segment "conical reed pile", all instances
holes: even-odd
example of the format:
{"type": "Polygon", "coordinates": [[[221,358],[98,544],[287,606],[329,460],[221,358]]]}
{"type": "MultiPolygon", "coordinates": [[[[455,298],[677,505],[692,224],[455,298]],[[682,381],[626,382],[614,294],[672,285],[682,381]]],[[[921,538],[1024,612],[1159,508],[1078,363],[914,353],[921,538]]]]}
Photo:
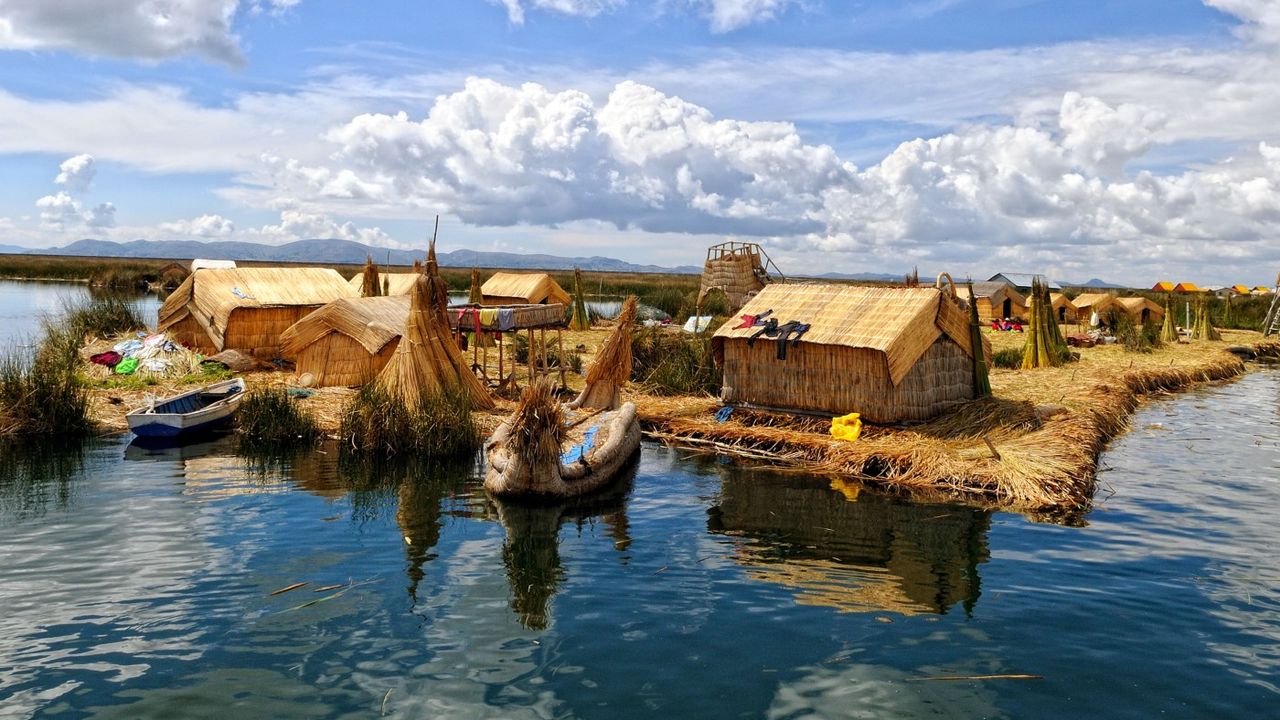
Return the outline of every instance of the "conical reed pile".
{"type": "MultiPolygon", "coordinates": [[[[563,410],[555,394],[555,382],[549,377],[543,377],[534,381],[523,391],[511,421],[511,429],[508,446],[512,455],[522,461],[527,468],[533,469],[558,468],[565,430],[563,410]]],[[[534,479],[541,474],[533,471],[534,479]]]]}
{"type": "Polygon", "coordinates": [[[448,317],[448,310],[449,300],[447,283],[439,276],[439,268],[435,248],[435,237],[430,242],[426,264],[424,272],[430,286],[432,306],[446,330],[449,326],[448,317]]]}
{"type": "Polygon", "coordinates": [[[586,377],[586,385],[574,403],[575,407],[615,409],[621,404],[621,389],[631,376],[632,366],[631,334],[637,313],[637,297],[629,296],[624,302],[613,331],[601,347],[586,377]]]}
{"type": "Polygon", "coordinates": [[[410,410],[422,407],[427,398],[452,390],[462,391],[470,396],[473,409],[493,409],[494,403],[485,387],[472,372],[453,339],[447,319],[438,309],[441,295],[448,302],[442,283],[433,283],[431,277],[423,276],[416,281],[412,289],[411,308],[402,339],[390,361],[377,378],[378,385],[393,396],[402,400],[410,410]]]}
{"type": "Polygon", "coordinates": [[[569,330],[582,331],[590,329],[590,318],[585,303],[581,271],[578,267],[574,271],[573,296],[573,305],[571,318],[569,322],[569,330]]]}
{"type": "Polygon", "coordinates": [[[1171,297],[1166,298],[1164,309],[1165,311],[1161,329],[1160,338],[1162,343],[1177,343],[1179,340],[1171,297]]]}
{"type": "Polygon", "coordinates": [[[1199,340],[1207,340],[1214,341],[1221,340],[1221,336],[1212,323],[1210,315],[1207,301],[1202,298],[1197,300],[1196,307],[1196,317],[1194,327],[1192,334],[1192,339],[1199,340]]]}
{"type": "Polygon", "coordinates": [[[371,256],[367,256],[365,264],[362,271],[362,289],[361,293],[363,297],[376,297],[384,294],[382,291],[382,285],[379,281],[379,273],[377,267],[372,261],[371,256]]]}
{"type": "Polygon", "coordinates": [[[1031,293],[1030,320],[1026,333],[1022,369],[1057,366],[1061,364],[1066,356],[1065,343],[1057,326],[1049,299],[1047,286],[1038,276],[1033,282],[1031,293]]]}
{"type": "MultiPolygon", "coordinates": [[[[992,394],[982,339],[981,328],[972,282],[968,282],[969,295],[970,337],[972,348],[974,398],[980,398],[992,394]]],[[[918,272],[916,272],[916,281],[918,285],[918,272]]]]}
{"type": "Polygon", "coordinates": [[[480,272],[478,268],[473,268],[471,274],[471,282],[469,292],[468,303],[474,305],[483,305],[482,284],[480,278],[480,272]]]}

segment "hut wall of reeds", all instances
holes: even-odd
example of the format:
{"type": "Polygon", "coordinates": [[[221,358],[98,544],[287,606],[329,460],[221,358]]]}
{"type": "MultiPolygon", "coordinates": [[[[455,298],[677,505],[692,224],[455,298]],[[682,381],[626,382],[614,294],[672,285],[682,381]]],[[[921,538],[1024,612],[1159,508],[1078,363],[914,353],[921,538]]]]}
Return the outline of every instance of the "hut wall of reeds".
{"type": "Polygon", "coordinates": [[[1079,320],[1079,312],[1078,308],[1073,301],[1064,294],[1060,293],[1051,293],[1050,296],[1054,320],[1060,324],[1076,324],[1079,320]]]}
{"type": "Polygon", "coordinates": [[[343,298],[328,304],[299,321],[281,335],[281,355],[294,363],[297,374],[310,373],[316,386],[356,386],[371,380],[383,369],[394,353],[409,315],[410,297],[406,295],[380,297],[343,298]]]}
{"type": "MultiPolygon", "coordinates": [[[[798,342],[787,340],[785,359],[779,359],[778,341],[762,337],[752,343],[749,338],[760,328],[736,328],[737,320],[724,324],[713,337],[714,349],[724,371],[722,397],[724,402],[785,411],[837,416],[857,411],[865,421],[880,423],[925,420],[974,397],[971,336],[968,312],[952,293],[934,288],[879,288],[836,285],[787,285],[769,285],[741,309],[743,314],[757,315],[771,308],[779,322],[797,321],[811,326],[798,342]]],[[[983,338],[985,357],[991,357],[987,341],[983,338]]]]}
{"type": "Polygon", "coordinates": [[[273,359],[280,356],[280,336],[290,327],[310,313],[334,300],[359,294],[334,270],[317,268],[246,268],[222,269],[206,268],[194,272],[165,300],[158,313],[158,330],[166,333],[185,346],[205,354],[213,354],[228,349],[236,349],[262,359],[273,359]]]}
{"type": "Polygon", "coordinates": [[[1078,296],[1072,301],[1076,307],[1080,317],[1087,321],[1092,313],[1096,313],[1100,316],[1110,310],[1127,313],[1127,309],[1118,303],[1114,295],[1107,293],[1086,293],[1078,296]]]}
{"type": "Polygon", "coordinates": [[[572,297],[547,273],[518,273],[498,272],[485,281],[481,288],[484,305],[491,306],[537,304],[560,304],[568,307],[572,301],[572,297]]]}
{"type": "Polygon", "coordinates": [[[1129,297],[1116,299],[1117,304],[1122,307],[1134,324],[1143,325],[1150,323],[1162,323],[1165,313],[1164,307],[1155,302],[1143,297],[1129,297]]]}
{"type": "Polygon", "coordinates": [[[978,310],[980,322],[987,323],[993,320],[1006,319],[1025,319],[1027,315],[1027,299],[1007,282],[991,281],[973,283],[973,299],[978,310]]]}
{"type": "MultiPolygon", "coordinates": [[[[418,273],[379,273],[379,281],[387,291],[385,295],[409,295],[414,283],[419,275],[418,273]]],[[[348,283],[353,289],[356,295],[361,295],[363,287],[363,277],[360,273],[350,279],[348,283]]]]}

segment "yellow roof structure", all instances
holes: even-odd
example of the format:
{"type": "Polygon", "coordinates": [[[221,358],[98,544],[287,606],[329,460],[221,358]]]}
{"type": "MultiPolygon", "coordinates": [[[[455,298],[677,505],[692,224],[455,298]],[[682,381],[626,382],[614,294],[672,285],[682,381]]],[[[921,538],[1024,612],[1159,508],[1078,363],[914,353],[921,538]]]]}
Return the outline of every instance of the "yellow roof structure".
{"type": "Polygon", "coordinates": [[[528,304],[544,304],[557,303],[567,305],[571,304],[571,296],[547,273],[519,273],[497,272],[482,285],[481,290],[486,304],[510,304],[512,300],[528,304]]]}
{"type": "Polygon", "coordinates": [[[1159,281],[1152,287],[1152,291],[1157,292],[1174,292],[1175,288],[1175,284],[1168,281],[1159,281]]]}
{"type": "Polygon", "coordinates": [[[1102,312],[1109,308],[1118,305],[1115,297],[1108,293],[1086,293],[1078,296],[1072,301],[1076,308],[1082,312],[1102,312]]]}
{"type": "Polygon", "coordinates": [[[1241,295],[1248,295],[1252,293],[1252,290],[1247,286],[1237,284],[1230,287],[1230,289],[1237,293],[1241,295]]]}
{"type": "Polygon", "coordinates": [[[1051,306],[1055,308],[1062,307],[1066,307],[1072,310],[1077,310],[1079,306],[1064,294],[1060,293],[1050,293],[1051,306]]]}
{"type": "MultiPolygon", "coordinates": [[[[894,385],[899,384],[922,355],[944,334],[972,358],[972,350],[968,314],[958,301],[936,288],[890,288],[821,284],[769,284],[741,308],[741,314],[758,315],[768,310],[781,322],[794,320],[811,325],[800,342],[877,350],[885,354],[889,376],[894,385]]],[[[749,337],[759,331],[756,327],[737,329],[738,319],[732,319],[713,335],[713,342],[721,345],[728,339],[749,337]]]]}
{"type": "Polygon", "coordinates": [[[341,298],[353,297],[356,293],[342,276],[331,268],[202,268],[192,273],[165,301],[159,311],[158,329],[162,331],[189,316],[193,317],[206,331],[217,348],[221,351],[230,315],[237,309],[320,306],[341,298]]]}
{"type": "Polygon", "coordinates": [[[1174,288],[1174,292],[1185,293],[1200,293],[1205,291],[1197,286],[1195,283],[1187,282],[1183,282],[1177,284],[1174,288]]]}
{"type": "Polygon", "coordinates": [[[1253,290],[1253,294],[1270,294],[1272,291],[1272,289],[1264,286],[1256,286],[1253,290]]]}
{"type": "MultiPolygon", "coordinates": [[[[379,281],[380,285],[385,282],[388,290],[387,295],[397,296],[401,295],[406,296],[410,294],[414,283],[419,275],[418,273],[384,273],[379,275],[379,281]]],[[[362,290],[362,275],[358,274],[347,281],[358,296],[362,290]]]]}
{"type": "Polygon", "coordinates": [[[381,297],[358,297],[338,299],[311,313],[284,332],[280,337],[282,357],[289,359],[296,357],[305,347],[334,331],[350,336],[370,353],[377,353],[389,342],[401,336],[409,316],[411,300],[407,294],[381,297]]]}

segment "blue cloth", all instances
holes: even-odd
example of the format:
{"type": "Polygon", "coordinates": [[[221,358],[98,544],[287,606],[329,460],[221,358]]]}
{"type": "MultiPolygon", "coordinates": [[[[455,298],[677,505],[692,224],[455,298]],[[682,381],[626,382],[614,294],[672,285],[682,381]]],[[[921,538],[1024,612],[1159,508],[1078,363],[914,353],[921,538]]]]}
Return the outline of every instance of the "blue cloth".
{"type": "Polygon", "coordinates": [[[113,346],[113,350],[118,353],[127,358],[133,356],[143,349],[143,343],[138,340],[127,340],[113,346]]]}
{"type": "Polygon", "coordinates": [[[513,309],[507,308],[499,308],[497,317],[498,330],[503,332],[515,329],[515,314],[513,309]]]}
{"type": "Polygon", "coordinates": [[[728,420],[733,411],[733,407],[729,406],[726,406],[719,409],[715,415],[716,422],[722,423],[728,420]]]}
{"type": "Polygon", "coordinates": [[[561,464],[568,465],[577,462],[583,459],[593,446],[594,440],[599,428],[598,426],[593,426],[585,432],[583,442],[574,446],[564,453],[561,458],[561,464]]]}

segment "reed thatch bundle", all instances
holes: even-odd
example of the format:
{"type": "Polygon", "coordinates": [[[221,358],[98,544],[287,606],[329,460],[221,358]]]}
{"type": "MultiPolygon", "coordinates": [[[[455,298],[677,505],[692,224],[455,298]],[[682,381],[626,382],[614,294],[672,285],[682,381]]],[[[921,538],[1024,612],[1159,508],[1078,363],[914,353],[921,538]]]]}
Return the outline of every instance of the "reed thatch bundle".
{"type": "Polygon", "coordinates": [[[1220,334],[1213,325],[1210,316],[1208,302],[1203,298],[1198,298],[1196,302],[1194,326],[1191,335],[1192,339],[1199,340],[1204,340],[1217,341],[1222,339],[1220,334]]]}
{"type": "Polygon", "coordinates": [[[471,282],[469,292],[468,303],[474,305],[479,305],[483,304],[483,294],[481,289],[482,285],[480,277],[480,272],[478,268],[473,268],[471,274],[471,282]]]}
{"type": "Polygon", "coordinates": [[[383,290],[383,285],[379,280],[379,274],[377,266],[372,261],[372,257],[367,255],[366,262],[362,271],[362,278],[361,295],[364,297],[374,297],[387,294],[383,290]]]}
{"type": "Polygon", "coordinates": [[[1026,337],[1023,354],[1022,369],[1057,366],[1062,364],[1067,354],[1065,341],[1057,324],[1052,308],[1047,285],[1042,279],[1036,276],[1030,293],[1029,324],[1026,330],[1026,337]]]}
{"type": "Polygon", "coordinates": [[[574,407],[610,409],[617,409],[621,403],[621,389],[630,377],[632,370],[631,334],[637,314],[638,299],[634,295],[626,298],[613,331],[601,347],[586,377],[585,387],[573,404],[574,407]]]}
{"type": "Polygon", "coordinates": [[[415,259],[412,268],[414,273],[418,274],[422,274],[424,271],[421,260],[415,259]]]}
{"type": "Polygon", "coordinates": [[[586,307],[581,272],[580,268],[575,268],[574,272],[572,313],[569,323],[569,330],[584,331],[590,329],[590,318],[586,307]]]}
{"type": "Polygon", "coordinates": [[[435,248],[435,241],[434,236],[429,245],[428,255],[424,271],[427,281],[430,286],[430,296],[432,305],[444,328],[448,329],[448,310],[449,300],[447,283],[439,276],[439,268],[435,248]]]}
{"type": "Polygon", "coordinates": [[[427,398],[451,391],[462,391],[470,396],[473,409],[492,409],[495,405],[486,388],[472,372],[453,339],[446,314],[439,310],[441,298],[447,303],[447,291],[429,276],[423,276],[414,287],[411,296],[411,308],[402,339],[390,361],[378,376],[377,384],[412,410],[421,407],[427,398]]]}
{"type": "MultiPolygon", "coordinates": [[[[979,398],[991,395],[991,388],[986,359],[983,346],[981,328],[972,282],[969,282],[968,287],[970,300],[968,304],[969,308],[973,371],[974,397],[979,398]]],[[[918,271],[912,270],[916,275],[915,279],[918,286],[918,271]]]]}
{"type": "Polygon", "coordinates": [[[1160,337],[1161,343],[1177,343],[1179,339],[1177,328],[1172,305],[1172,299],[1170,295],[1166,299],[1160,337]]]}
{"type": "Polygon", "coordinates": [[[511,431],[507,442],[513,461],[521,463],[529,470],[531,484],[526,490],[531,494],[550,494],[562,484],[559,474],[559,466],[565,432],[564,414],[556,393],[555,381],[549,376],[544,376],[529,384],[522,393],[518,404],[510,422],[511,431]]]}

